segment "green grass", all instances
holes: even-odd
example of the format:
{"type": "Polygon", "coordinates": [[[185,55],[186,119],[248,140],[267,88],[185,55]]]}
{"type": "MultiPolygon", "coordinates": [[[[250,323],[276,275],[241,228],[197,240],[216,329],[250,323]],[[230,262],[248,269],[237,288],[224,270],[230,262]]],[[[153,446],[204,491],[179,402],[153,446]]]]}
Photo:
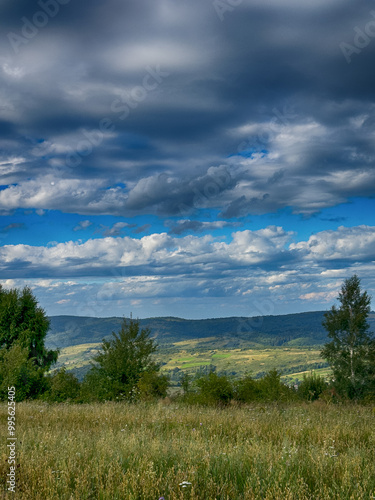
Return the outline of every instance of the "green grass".
{"type": "MultiPolygon", "coordinates": [[[[375,434],[375,414],[372,408],[357,406],[328,406],[323,403],[286,406],[257,405],[222,409],[186,406],[167,401],[158,403],[130,405],[114,403],[82,405],[27,403],[19,403],[16,409],[17,443],[17,494],[2,497],[32,500],[60,499],[69,500],[107,499],[112,500],[157,500],[162,496],[167,500],[232,500],[243,499],[286,500],[369,499],[375,497],[375,467],[374,456],[375,434]],[[184,480],[190,483],[185,489],[180,485],[184,480]]],[[[7,471],[6,428],[4,424],[1,428],[3,445],[0,466],[0,488],[4,489],[7,471]]],[[[0,408],[0,420],[6,423],[7,407],[3,403],[0,408]]]]}
{"type": "Polygon", "coordinates": [[[231,353],[216,353],[218,354],[213,354],[212,357],[213,360],[225,359],[231,357],[231,353]]]}

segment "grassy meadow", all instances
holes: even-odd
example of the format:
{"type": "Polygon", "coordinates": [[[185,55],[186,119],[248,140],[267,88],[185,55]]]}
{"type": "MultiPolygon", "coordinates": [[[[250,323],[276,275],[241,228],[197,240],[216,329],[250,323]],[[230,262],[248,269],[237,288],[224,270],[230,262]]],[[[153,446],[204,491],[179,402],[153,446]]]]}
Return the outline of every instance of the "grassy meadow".
{"type": "MultiPolygon", "coordinates": [[[[142,403],[136,404],[114,403],[79,405],[28,402],[18,403],[16,408],[17,462],[17,495],[3,494],[3,498],[16,498],[20,500],[49,499],[84,500],[88,499],[131,500],[237,499],[291,500],[300,499],[370,499],[375,497],[375,411],[372,407],[329,405],[321,401],[310,404],[233,406],[224,408],[188,406],[168,400],[157,403],[142,403]]],[[[7,470],[6,426],[2,425],[1,488],[4,493],[7,470]]],[[[7,422],[7,407],[2,403],[0,409],[2,422],[7,422]]]]}

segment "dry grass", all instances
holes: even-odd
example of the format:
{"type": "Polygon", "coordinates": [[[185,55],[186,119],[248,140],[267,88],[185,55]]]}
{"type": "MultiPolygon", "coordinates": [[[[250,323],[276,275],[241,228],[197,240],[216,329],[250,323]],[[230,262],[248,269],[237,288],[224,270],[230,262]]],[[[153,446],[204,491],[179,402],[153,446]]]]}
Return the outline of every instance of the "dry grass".
{"type": "MultiPolygon", "coordinates": [[[[51,405],[36,403],[21,403],[17,405],[17,456],[20,466],[17,472],[17,500],[88,499],[130,499],[158,500],[162,496],[165,500],[180,499],[267,499],[271,500],[284,499],[369,499],[375,497],[375,464],[374,460],[375,438],[375,414],[372,408],[349,406],[327,406],[323,403],[282,407],[272,406],[233,407],[221,409],[177,405],[169,401],[162,403],[130,405],[123,404],[51,405]],[[185,488],[179,485],[184,481],[191,483],[185,488]]],[[[1,487],[3,491],[8,467],[6,460],[6,428],[2,425],[1,487]]],[[[0,408],[2,422],[6,423],[6,408],[3,403],[0,408]]]]}

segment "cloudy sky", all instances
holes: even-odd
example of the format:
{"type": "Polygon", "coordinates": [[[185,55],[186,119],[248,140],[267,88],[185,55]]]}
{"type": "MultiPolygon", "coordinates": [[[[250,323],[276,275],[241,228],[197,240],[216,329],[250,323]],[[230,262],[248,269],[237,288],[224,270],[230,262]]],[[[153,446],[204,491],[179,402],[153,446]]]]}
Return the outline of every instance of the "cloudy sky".
{"type": "Polygon", "coordinates": [[[327,309],[333,304],[343,280],[357,272],[368,292],[375,293],[375,63],[375,4],[369,1],[323,0],[95,0],[2,0],[0,8],[0,282],[7,287],[30,285],[48,314],[161,316],[167,315],[194,318],[222,316],[274,314],[327,309]]]}

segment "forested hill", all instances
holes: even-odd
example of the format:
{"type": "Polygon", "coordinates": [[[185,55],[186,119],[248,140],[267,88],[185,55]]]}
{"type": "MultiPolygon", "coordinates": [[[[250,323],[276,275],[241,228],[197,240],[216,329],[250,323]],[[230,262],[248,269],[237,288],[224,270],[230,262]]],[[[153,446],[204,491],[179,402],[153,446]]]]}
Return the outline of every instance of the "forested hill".
{"type": "MultiPolygon", "coordinates": [[[[234,317],[197,320],[189,320],[172,317],[149,318],[140,320],[141,328],[148,327],[160,346],[180,341],[207,338],[212,338],[212,342],[219,342],[228,347],[254,347],[287,345],[292,346],[300,346],[319,345],[326,342],[326,333],[322,326],[324,311],[294,314],[248,318],[234,317]]],[[[98,318],[67,316],[52,316],[51,321],[51,328],[46,340],[47,345],[53,345],[59,347],[65,347],[87,343],[101,342],[104,337],[110,336],[113,331],[118,332],[123,319],[117,317],[107,318],[98,318]]],[[[370,315],[371,330],[375,331],[375,312],[370,315]]]]}

